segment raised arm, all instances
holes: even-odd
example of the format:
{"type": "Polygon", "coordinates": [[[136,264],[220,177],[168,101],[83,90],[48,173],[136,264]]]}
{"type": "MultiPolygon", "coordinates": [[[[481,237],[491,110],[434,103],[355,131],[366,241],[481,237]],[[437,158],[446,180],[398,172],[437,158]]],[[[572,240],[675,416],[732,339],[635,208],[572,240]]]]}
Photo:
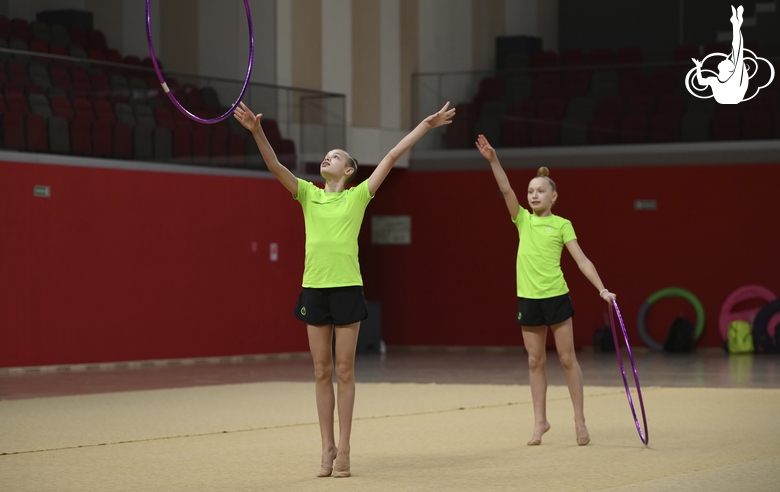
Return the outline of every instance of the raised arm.
{"type": "Polygon", "coordinates": [[[504,197],[508,209],[512,219],[516,218],[519,212],[520,206],[515,193],[511,187],[505,172],[502,168],[496,154],[495,150],[484,136],[480,134],[477,139],[476,146],[484,158],[489,162],[498,186],[504,197]]]}
{"type": "Polygon", "coordinates": [[[577,240],[575,239],[565,243],[565,245],[581,271],[585,276],[598,290],[602,299],[609,303],[610,303],[612,299],[617,298],[615,294],[605,289],[593,263],[585,256],[578,244],[577,240]]]}
{"type": "Polygon", "coordinates": [[[291,171],[280,163],[275,153],[267,139],[262,128],[260,121],[262,114],[260,113],[256,115],[241,101],[240,106],[235,109],[234,116],[245,128],[251,132],[259,149],[268,169],[282,184],[291,194],[298,195],[298,180],[291,171]]]}
{"type": "Polygon", "coordinates": [[[369,194],[374,195],[392,168],[400,157],[405,153],[430,129],[446,125],[451,123],[451,119],[455,114],[455,108],[449,109],[449,102],[447,102],[441,110],[434,114],[427,117],[414,129],[408,134],[386,155],[373,172],[368,179],[369,194]]]}

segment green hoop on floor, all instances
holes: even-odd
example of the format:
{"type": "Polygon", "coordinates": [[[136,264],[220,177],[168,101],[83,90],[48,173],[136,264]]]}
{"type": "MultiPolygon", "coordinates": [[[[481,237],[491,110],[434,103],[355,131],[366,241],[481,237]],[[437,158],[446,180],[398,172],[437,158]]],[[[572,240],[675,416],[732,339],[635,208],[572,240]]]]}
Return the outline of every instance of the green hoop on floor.
{"type": "Polygon", "coordinates": [[[697,297],[691,292],[685,289],[674,287],[670,287],[659,290],[648,297],[642,306],[638,314],[637,325],[640,336],[646,345],[653,350],[658,351],[663,351],[663,345],[652,339],[647,332],[645,322],[647,314],[651,306],[660,299],[668,297],[680,297],[691,303],[695,310],[697,321],[695,327],[694,337],[697,341],[701,336],[703,332],[705,319],[703,306],[697,297]]]}

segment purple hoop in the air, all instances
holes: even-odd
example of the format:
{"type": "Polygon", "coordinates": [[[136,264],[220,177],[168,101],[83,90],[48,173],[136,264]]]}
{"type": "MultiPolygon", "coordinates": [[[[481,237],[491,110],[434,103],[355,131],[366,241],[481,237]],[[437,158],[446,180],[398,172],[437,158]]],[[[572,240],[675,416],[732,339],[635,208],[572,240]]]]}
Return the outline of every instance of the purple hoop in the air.
{"type": "Polygon", "coordinates": [[[610,317],[612,331],[615,348],[625,386],[627,397],[639,436],[643,443],[647,445],[649,441],[649,436],[646,417],[641,390],[635,363],[624,323],[616,301],[613,299],[611,304],[610,317]],[[618,344],[618,340],[614,318],[613,311],[617,313],[618,319],[620,324],[633,371],[636,388],[642,414],[644,429],[644,433],[636,414],[624,367],[621,350],[618,344]]]}
{"type": "Polygon", "coordinates": [[[242,90],[238,98],[228,111],[224,114],[218,117],[210,119],[201,118],[191,113],[180,104],[168,87],[160,70],[154,50],[152,38],[150,15],[150,0],[146,0],[146,20],[148,44],[152,62],[159,81],[166,94],[171,101],[181,112],[194,121],[207,124],[213,124],[224,120],[230,116],[242,100],[248,87],[249,82],[253,66],[254,50],[254,40],[252,19],[248,0],[244,0],[248,23],[250,43],[249,59],[249,63],[246,76],[242,90]]]}

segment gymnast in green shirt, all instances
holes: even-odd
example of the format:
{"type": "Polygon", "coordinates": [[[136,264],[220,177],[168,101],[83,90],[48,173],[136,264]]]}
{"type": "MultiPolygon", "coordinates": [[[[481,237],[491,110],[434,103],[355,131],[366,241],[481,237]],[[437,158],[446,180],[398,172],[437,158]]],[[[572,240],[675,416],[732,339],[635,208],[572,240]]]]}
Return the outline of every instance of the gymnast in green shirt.
{"type": "Polygon", "coordinates": [[[440,111],[426,118],[397,144],[380,162],[367,180],[347,190],[346,184],[354,178],[358,165],[357,160],[341,149],[330,150],[321,162],[320,173],[325,180],[324,189],[298,178],[279,162],[260,125],[261,114],[254,115],[243,102],[234,112],[235,118],[252,133],[269,170],[301,205],[304,216],[306,239],[303,288],[294,312],[295,316],[306,324],[310,348],[314,364],[317,409],[322,442],[322,461],[317,476],[350,477],[350,437],[355,394],[354,362],[360,322],[367,317],[358,258],[358,235],[366,207],[397,160],[406,152],[430,129],[451,123],[456,109],[449,109],[449,101],[440,111]],[[336,447],[334,431],[334,409],[338,401],[339,443],[336,447]],[[334,394],[332,378],[335,367],[339,393],[334,394]],[[335,333],[335,365],[332,356],[332,344],[335,333]]]}
{"type": "Polygon", "coordinates": [[[547,327],[551,327],[560,361],[564,369],[574,409],[576,442],[580,445],[589,444],[590,438],[584,415],[582,372],[577,361],[574,347],[572,318],[574,311],[560,264],[561,253],[564,245],[578,265],[580,270],[599,292],[599,296],[608,303],[617,296],[604,287],[594,266],[580,249],[571,221],[552,214],[551,210],[558,197],[556,185],[549,177],[549,170],[543,166],[528,185],[527,196],[530,211],[522,209],[492,146],[483,135],[479,135],[476,145],[482,155],[489,163],[504,198],[513,222],[518,229],[519,241],[516,267],[518,306],[517,323],[521,325],[524,343],[529,359],[530,382],[535,420],[533,433],[528,445],[540,445],[543,435],[551,428],[546,416],[546,396],[547,382],[545,369],[547,327]]]}

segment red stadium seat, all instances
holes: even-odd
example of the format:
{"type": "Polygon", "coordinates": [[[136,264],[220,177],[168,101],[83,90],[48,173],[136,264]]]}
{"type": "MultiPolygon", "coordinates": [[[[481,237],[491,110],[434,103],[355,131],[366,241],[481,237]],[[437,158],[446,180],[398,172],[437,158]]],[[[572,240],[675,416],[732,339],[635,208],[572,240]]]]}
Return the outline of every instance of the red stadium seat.
{"type": "Polygon", "coordinates": [[[560,66],[573,66],[577,67],[586,65],[586,59],[585,54],[582,50],[578,50],[567,50],[562,52],[560,58],[560,66]]]}
{"type": "Polygon", "coordinates": [[[246,146],[246,140],[243,135],[235,134],[231,134],[229,138],[229,145],[228,152],[229,156],[236,157],[244,156],[246,152],[245,150],[246,146]]]}
{"type": "Polygon", "coordinates": [[[60,88],[68,92],[72,90],[72,84],[70,75],[68,71],[65,67],[53,65],[50,69],[50,76],[53,86],[60,88]]]}
{"type": "Polygon", "coordinates": [[[99,49],[99,50],[103,51],[107,50],[106,40],[104,34],[99,30],[91,29],[87,34],[87,41],[89,48],[99,49]]]}
{"type": "Polygon", "coordinates": [[[122,123],[117,123],[114,125],[113,142],[114,140],[113,155],[114,157],[124,159],[129,159],[133,157],[133,138],[132,129],[129,125],[122,123]]]}
{"type": "Polygon", "coordinates": [[[618,140],[617,115],[605,113],[603,114],[598,114],[590,121],[590,141],[594,144],[600,145],[615,144],[618,140]]]}
{"type": "Polygon", "coordinates": [[[104,73],[94,72],[89,75],[92,88],[92,92],[91,96],[93,99],[100,98],[108,98],[111,94],[111,87],[108,78],[104,73]]]}
{"type": "Polygon", "coordinates": [[[185,130],[191,133],[195,130],[195,122],[191,119],[185,115],[178,109],[173,109],[173,120],[175,124],[176,129],[180,129],[185,130]]]}
{"type": "Polygon", "coordinates": [[[741,116],[742,108],[738,107],[741,105],[718,105],[714,114],[712,124],[712,136],[713,140],[739,140],[741,137],[741,116]]]}
{"type": "Polygon", "coordinates": [[[681,83],[682,77],[679,69],[675,67],[668,67],[656,70],[652,74],[650,88],[651,92],[656,95],[661,95],[672,94],[681,83]]]}
{"type": "Polygon", "coordinates": [[[621,143],[644,143],[648,141],[648,116],[644,114],[625,114],[620,120],[620,139],[621,143]]]}
{"type": "Polygon", "coordinates": [[[553,51],[541,51],[533,54],[530,64],[531,68],[538,68],[555,67],[558,65],[557,60],[557,54],[553,51]]]}
{"type": "Polygon", "coordinates": [[[167,128],[172,131],[176,129],[176,125],[173,116],[170,109],[166,107],[158,107],[154,109],[155,121],[158,126],[167,128]]]}
{"type": "Polygon", "coordinates": [[[599,66],[612,65],[614,62],[614,58],[612,50],[608,49],[593,49],[588,53],[586,61],[588,65],[595,66],[599,66]]]}
{"type": "Polygon", "coordinates": [[[94,101],[94,109],[96,120],[112,124],[116,122],[116,117],[113,106],[109,101],[99,99],[94,101]]]}
{"type": "Polygon", "coordinates": [[[558,121],[562,120],[566,112],[566,100],[559,98],[552,98],[539,101],[537,109],[537,115],[539,119],[551,121],[558,121]]]}
{"type": "Polygon", "coordinates": [[[124,63],[130,65],[137,66],[141,66],[141,61],[139,57],[131,55],[127,55],[124,59],[124,63]]]}
{"type": "Polygon", "coordinates": [[[27,99],[21,91],[8,89],[6,85],[5,94],[5,100],[9,112],[20,113],[24,116],[30,112],[27,99]]]}
{"type": "Polygon", "coordinates": [[[26,146],[26,151],[37,152],[48,152],[49,148],[48,140],[47,123],[46,119],[42,116],[34,114],[30,114],[26,116],[25,123],[25,128],[27,137],[26,146]]]}
{"type": "Polygon", "coordinates": [[[88,52],[88,57],[93,60],[102,61],[107,61],[107,57],[105,51],[101,49],[95,48],[90,48],[88,52]]]}
{"type": "Polygon", "coordinates": [[[567,72],[564,72],[562,80],[562,93],[563,97],[569,99],[577,97],[583,97],[587,95],[590,89],[592,74],[588,71],[571,71],[567,72]]]}
{"type": "Polygon", "coordinates": [[[52,111],[55,116],[59,116],[69,121],[74,120],[74,113],[73,108],[69,99],[63,96],[52,96],[50,99],[50,104],[52,111]]]}
{"type": "Polygon", "coordinates": [[[623,97],[619,96],[611,96],[599,100],[596,109],[596,115],[603,116],[611,116],[616,118],[623,115],[625,108],[625,101],[623,97]]]}
{"type": "Polygon", "coordinates": [[[92,122],[88,120],[74,119],[71,124],[71,148],[74,155],[92,155],[93,151],[92,140],[92,122]]]}
{"type": "Polygon", "coordinates": [[[560,125],[559,121],[534,121],[531,127],[531,146],[552,146],[558,144],[559,131],[560,125]]]}
{"type": "Polygon", "coordinates": [[[615,63],[620,65],[627,64],[638,64],[642,63],[642,53],[640,48],[636,47],[625,47],[617,50],[615,59],[615,63]]]}
{"type": "MultiPolygon", "coordinates": [[[[469,148],[473,145],[471,131],[476,120],[478,109],[473,103],[461,103],[456,106],[457,113],[460,117],[452,120],[452,124],[446,126],[445,141],[446,148],[469,148]]],[[[265,122],[270,120],[261,120],[265,122]]]]}
{"type": "Polygon", "coordinates": [[[472,101],[475,104],[480,105],[486,102],[498,100],[502,98],[504,93],[504,79],[500,77],[486,77],[481,80],[477,94],[472,101]]]}
{"type": "Polygon", "coordinates": [[[657,114],[652,117],[650,128],[650,141],[655,142],[676,142],[680,140],[680,115],[668,113],[666,114],[657,114]]]}
{"type": "Polygon", "coordinates": [[[619,94],[626,96],[645,95],[648,91],[648,78],[646,72],[641,69],[627,69],[620,72],[619,94]]]}
{"type": "Polygon", "coordinates": [[[32,38],[32,31],[29,23],[24,19],[19,18],[15,18],[10,21],[11,33],[11,39],[18,39],[29,43],[32,38]]]}
{"type": "Polygon", "coordinates": [[[649,115],[654,112],[655,104],[655,99],[651,96],[634,96],[629,99],[625,109],[625,114],[640,114],[649,115]]]}
{"type": "Polygon", "coordinates": [[[763,140],[772,138],[772,124],[773,114],[771,110],[766,109],[764,110],[747,110],[742,116],[743,139],[747,140],[763,140]]]}
{"type": "MultiPolygon", "coordinates": [[[[30,51],[40,53],[49,53],[49,48],[45,42],[37,39],[33,39],[30,43],[30,51]]],[[[49,59],[41,58],[39,59],[44,63],[48,63],[49,59]]]]}
{"type": "Polygon", "coordinates": [[[211,125],[198,125],[192,135],[192,156],[198,161],[206,161],[210,156],[210,148],[211,132],[209,126],[211,125]]]}
{"type": "Polygon", "coordinates": [[[561,73],[556,71],[554,72],[541,72],[532,74],[533,84],[533,90],[532,97],[539,99],[559,97],[561,94],[561,73]]]}
{"type": "Polygon", "coordinates": [[[8,80],[14,82],[18,82],[26,84],[30,84],[29,72],[27,66],[20,63],[12,61],[7,63],[6,69],[8,74],[8,80]]]}
{"type": "Polygon", "coordinates": [[[279,156],[280,163],[289,169],[293,170],[296,166],[297,162],[297,158],[295,146],[294,141],[290,139],[282,139],[280,151],[279,156]]]}
{"type": "Polygon", "coordinates": [[[71,44],[76,44],[84,48],[86,48],[88,45],[87,39],[85,31],[81,28],[77,27],[70,27],[69,30],[71,44]]]}
{"type": "Polygon", "coordinates": [[[123,58],[120,53],[116,50],[112,49],[110,49],[106,51],[107,60],[114,63],[123,63],[123,58]]]}
{"type": "Polygon", "coordinates": [[[185,160],[189,160],[193,157],[192,144],[192,133],[190,130],[178,129],[173,132],[173,157],[176,159],[185,160]]]}
{"type": "Polygon", "coordinates": [[[680,94],[665,94],[657,97],[656,101],[655,112],[658,114],[668,114],[680,117],[685,111],[685,106],[686,104],[684,96],[680,94]]]}
{"type": "Polygon", "coordinates": [[[527,147],[530,143],[530,132],[531,122],[524,119],[512,119],[512,116],[508,116],[502,123],[502,143],[504,147],[527,147]]]}
{"type": "Polygon", "coordinates": [[[10,111],[4,114],[3,117],[3,147],[7,149],[18,150],[25,150],[25,114],[23,113],[10,111]]]}
{"type": "Polygon", "coordinates": [[[211,133],[210,144],[212,158],[215,160],[222,159],[228,155],[229,128],[227,123],[223,121],[214,125],[211,133]]]}
{"type": "Polygon", "coordinates": [[[93,142],[92,154],[96,157],[111,157],[112,155],[114,135],[114,124],[104,121],[100,121],[99,124],[94,124],[92,128],[92,144],[93,142]]]}

